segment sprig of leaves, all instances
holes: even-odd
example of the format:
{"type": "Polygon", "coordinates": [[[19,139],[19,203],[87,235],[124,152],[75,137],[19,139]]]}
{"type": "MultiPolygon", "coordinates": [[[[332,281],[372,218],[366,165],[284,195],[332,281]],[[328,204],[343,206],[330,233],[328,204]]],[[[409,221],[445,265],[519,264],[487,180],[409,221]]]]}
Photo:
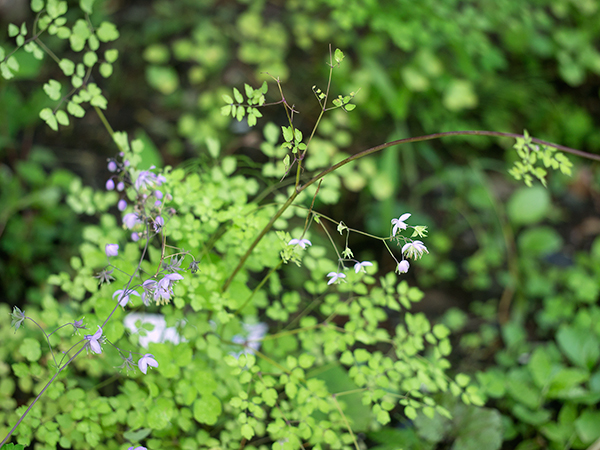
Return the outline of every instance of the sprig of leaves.
{"type": "Polygon", "coordinates": [[[573,165],[564,153],[560,152],[555,148],[549,146],[533,144],[529,133],[525,129],[523,138],[517,138],[513,147],[522,161],[516,161],[514,165],[508,172],[517,180],[523,179],[526,185],[531,187],[534,176],[547,188],[546,176],[548,172],[545,168],[558,169],[565,175],[571,175],[571,169],[573,165]],[[540,161],[543,163],[544,167],[539,166],[540,161]]]}
{"type": "Polygon", "coordinates": [[[240,121],[247,115],[248,125],[252,127],[257,124],[257,118],[263,117],[261,112],[254,106],[263,106],[265,102],[265,95],[268,90],[268,86],[265,80],[259,89],[255,89],[247,84],[243,85],[247,100],[244,105],[244,98],[242,94],[237,88],[233,87],[233,97],[225,93],[222,97],[227,104],[221,108],[221,114],[225,116],[230,115],[240,121]]]}

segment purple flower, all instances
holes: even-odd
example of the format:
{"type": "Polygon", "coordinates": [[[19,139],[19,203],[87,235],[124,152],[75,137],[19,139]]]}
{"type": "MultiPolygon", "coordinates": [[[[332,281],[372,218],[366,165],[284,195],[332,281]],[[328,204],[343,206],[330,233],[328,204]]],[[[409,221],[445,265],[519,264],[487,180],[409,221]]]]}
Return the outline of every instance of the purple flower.
{"type": "Polygon", "coordinates": [[[327,284],[330,285],[341,279],[345,278],[347,276],[346,275],[342,273],[330,272],[327,276],[331,278],[328,282],[327,284]]]}
{"type": "Polygon", "coordinates": [[[105,247],[105,252],[107,256],[107,257],[116,256],[118,255],[119,245],[117,244],[107,244],[105,247]]]}
{"type": "Polygon", "coordinates": [[[161,300],[168,302],[170,298],[173,293],[172,288],[174,281],[183,279],[183,276],[177,273],[171,273],[164,276],[157,284],[156,288],[154,292],[154,300],[158,302],[161,300]]]}
{"type": "Polygon", "coordinates": [[[156,288],[157,283],[156,281],[152,279],[147,279],[142,285],[142,287],[144,291],[142,294],[141,298],[145,306],[149,306],[150,304],[150,296],[153,296],[156,288]]]}
{"type": "Polygon", "coordinates": [[[135,447],[135,448],[132,446],[127,449],[129,450],[148,450],[145,447],[141,446],[135,447]]]}
{"type": "Polygon", "coordinates": [[[123,218],[123,222],[125,226],[129,229],[133,229],[137,224],[141,224],[142,222],[136,213],[127,213],[123,218]]]}
{"type": "Polygon", "coordinates": [[[155,192],[154,190],[154,194],[157,199],[161,200],[163,198],[163,194],[160,190],[156,190],[155,192]]]}
{"type": "Polygon", "coordinates": [[[293,239],[289,241],[287,245],[298,245],[304,249],[306,248],[306,245],[312,246],[312,243],[307,239],[293,239]]]}
{"type": "Polygon", "coordinates": [[[125,185],[122,181],[117,184],[117,191],[121,192],[125,189],[125,185]]]}
{"type": "MultiPolygon", "coordinates": [[[[138,176],[135,182],[135,187],[138,191],[143,187],[150,188],[155,185],[160,186],[164,182],[166,182],[166,178],[162,175],[157,175],[152,172],[148,171],[141,171],[138,176]]],[[[154,169],[153,165],[150,169],[154,169]]]]}
{"type": "Polygon", "coordinates": [[[153,226],[156,233],[160,232],[162,228],[164,225],[164,220],[161,216],[157,216],[154,221],[153,226]]]}
{"type": "Polygon", "coordinates": [[[404,222],[404,221],[408,219],[411,215],[410,213],[406,213],[402,215],[397,219],[392,219],[391,223],[394,225],[392,232],[392,236],[395,236],[398,231],[401,230],[406,230],[407,226],[404,222]]]}
{"type": "Polygon", "coordinates": [[[358,262],[354,265],[354,269],[356,273],[358,273],[362,270],[364,273],[364,267],[374,265],[370,262],[368,261],[364,261],[362,262],[358,262]]]}
{"type": "Polygon", "coordinates": [[[72,324],[74,328],[74,333],[76,333],[79,329],[83,329],[87,328],[83,325],[83,319],[76,321],[72,324]]]}
{"type": "Polygon", "coordinates": [[[93,277],[98,279],[100,285],[104,283],[109,283],[115,279],[111,274],[113,273],[113,269],[111,269],[107,270],[105,269],[93,277]]]}
{"type": "Polygon", "coordinates": [[[140,238],[140,236],[137,232],[133,232],[131,235],[131,237],[132,241],[137,242],[140,238]]]}
{"type": "Polygon", "coordinates": [[[113,180],[111,179],[107,180],[107,181],[105,186],[107,190],[114,190],[115,186],[115,184],[113,180]]]}
{"type": "Polygon", "coordinates": [[[402,253],[407,255],[405,257],[411,257],[415,259],[421,258],[424,252],[429,253],[426,247],[422,241],[416,240],[417,241],[410,242],[406,244],[402,247],[402,253]]]}
{"type": "Polygon", "coordinates": [[[123,199],[119,200],[119,201],[117,206],[119,211],[124,211],[127,207],[127,202],[123,199]]]}
{"type": "Polygon", "coordinates": [[[122,353],[121,355],[120,355],[123,361],[122,365],[117,367],[120,369],[125,369],[128,373],[130,369],[131,370],[134,370],[135,366],[135,364],[133,361],[132,353],[130,350],[128,358],[123,357],[122,353]]]}
{"type": "Polygon", "coordinates": [[[99,325],[98,327],[98,331],[92,335],[86,335],[85,334],[84,339],[88,341],[86,345],[88,345],[94,353],[99,354],[103,353],[102,352],[100,342],[102,338],[102,329],[99,325]]]}
{"type": "Polygon", "coordinates": [[[117,165],[115,161],[111,160],[108,164],[108,170],[111,172],[115,172],[117,169],[117,165]]]}
{"type": "Polygon", "coordinates": [[[409,269],[410,265],[408,261],[407,260],[403,260],[399,263],[398,264],[397,269],[399,273],[407,273],[409,269]]]}
{"type": "Polygon", "coordinates": [[[129,296],[132,295],[140,296],[140,294],[135,291],[132,290],[128,291],[120,290],[116,290],[112,297],[114,300],[115,296],[119,295],[118,300],[120,306],[125,307],[129,301],[129,296]]]}
{"type": "Polygon", "coordinates": [[[154,358],[152,354],[145,354],[138,362],[138,366],[141,371],[146,375],[147,371],[148,366],[154,367],[158,367],[158,363],[154,358]]]}

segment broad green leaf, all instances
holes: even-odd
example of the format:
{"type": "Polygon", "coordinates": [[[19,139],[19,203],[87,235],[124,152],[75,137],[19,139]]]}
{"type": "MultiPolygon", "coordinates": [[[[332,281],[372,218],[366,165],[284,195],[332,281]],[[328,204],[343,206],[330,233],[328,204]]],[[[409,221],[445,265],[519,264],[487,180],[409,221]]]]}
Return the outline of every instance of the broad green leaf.
{"type": "Polygon", "coordinates": [[[233,98],[230,96],[226,94],[222,95],[223,100],[229,105],[233,103],[233,98]]]}
{"type": "Polygon", "coordinates": [[[19,353],[29,361],[38,361],[42,355],[40,343],[36,340],[31,338],[24,338],[22,343],[19,348],[19,353]]]}
{"type": "Polygon", "coordinates": [[[8,26],[8,33],[9,37],[14,37],[18,35],[19,35],[19,27],[16,25],[12,23],[11,22],[8,26]]]}
{"type": "Polygon", "coordinates": [[[99,40],[103,42],[108,42],[113,41],[119,38],[119,33],[116,27],[113,23],[107,22],[106,21],[101,23],[99,27],[96,31],[96,34],[99,40]]]}
{"type": "Polygon", "coordinates": [[[66,76],[70,76],[73,75],[75,69],[75,65],[71,60],[67,59],[62,59],[59,63],[59,67],[61,68],[63,72],[66,76]]]}
{"type": "Polygon", "coordinates": [[[222,410],[221,403],[218,398],[213,395],[203,395],[193,403],[193,416],[196,421],[202,424],[213,425],[217,422],[222,410]]]}
{"type": "Polygon", "coordinates": [[[51,79],[48,82],[43,85],[43,89],[50,99],[54,100],[58,100],[61,96],[61,86],[59,82],[55,80],[51,79]]]}
{"type": "Polygon", "coordinates": [[[88,14],[92,14],[93,10],[93,5],[95,0],[80,0],[80,7],[84,12],[88,14]]]}
{"type": "Polygon", "coordinates": [[[56,113],[56,119],[59,124],[64,126],[68,126],[69,124],[69,119],[66,113],[62,110],[58,110],[56,113]]]}
{"type": "Polygon", "coordinates": [[[83,62],[87,67],[91,67],[97,62],[98,58],[98,57],[95,52],[91,51],[89,51],[85,53],[83,58],[83,62]]]}
{"type": "Polygon", "coordinates": [[[40,12],[44,7],[44,1],[42,0],[31,0],[30,6],[33,12],[36,13],[40,12]]]}
{"type": "Polygon", "coordinates": [[[151,86],[165,95],[172,94],[179,86],[179,78],[177,73],[173,67],[169,66],[160,66],[152,65],[146,68],[146,78],[151,86]]]}
{"type": "Polygon", "coordinates": [[[116,49],[110,49],[105,51],[104,56],[105,60],[109,63],[113,63],[117,60],[119,55],[119,51],[116,49]]]}
{"type": "Polygon", "coordinates": [[[99,71],[101,75],[105,78],[107,78],[111,76],[113,72],[113,68],[112,64],[105,62],[104,62],[100,64],[99,71]]]}
{"type": "Polygon", "coordinates": [[[237,103],[243,103],[243,97],[239,90],[238,89],[234,87],[233,90],[234,97],[237,103]]]}
{"type": "Polygon", "coordinates": [[[58,129],[58,125],[57,120],[52,111],[50,108],[45,108],[40,111],[40,112],[39,116],[47,123],[49,127],[55,131],[59,130],[58,129]]]}
{"type": "Polygon", "coordinates": [[[78,104],[74,102],[70,102],[68,103],[67,104],[67,111],[73,116],[81,118],[81,117],[85,116],[85,109],[84,109],[78,104]]]}
{"type": "Polygon", "coordinates": [[[519,188],[510,198],[507,205],[507,212],[512,222],[517,225],[528,225],[542,221],[547,215],[550,209],[550,197],[548,191],[539,185],[531,188],[523,187],[519,188]]]}

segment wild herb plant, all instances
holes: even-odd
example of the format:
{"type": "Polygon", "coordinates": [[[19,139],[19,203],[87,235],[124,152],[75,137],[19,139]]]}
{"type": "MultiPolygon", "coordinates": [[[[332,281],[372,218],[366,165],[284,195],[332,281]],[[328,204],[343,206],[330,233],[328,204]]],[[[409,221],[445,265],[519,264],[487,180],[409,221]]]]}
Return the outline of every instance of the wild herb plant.
{"type": "MultiPolygon", "coordinates": [[[[266,83],[256,90],[248,85],[226,97],[222,113],[255,126],[265,106],[282,105],[289,123],[280,130],[266,124],[264,154],[272,159],[268,174],[292,183],[262,187],[256,177],[240,174],[235,157],[221,155],[218,141],[207,143],[213,161],[201,167],[144,167],[144,143],[112,128],[101,111],[109,106],[101,87],[92,81],[95,72],[108,79],[119,53],[103,46],[120,37],[114,23],[96,21],[91,0],[80,1],[81,18],[69,24],[67,2],[35,0],[30,4],[37,15],[29,34],[27,24],[9,26],[9,35],[15,38],[15,49],[0,49],[0,74],[9,80],[19,71],[18,51],[22,49],[40,60],[47,53],[69,81],[48,80],[43,87],[53,106],[41,109],[40,116],[53,131],[86,114],[86,103],[94,109],[118,149],[118,156],[107,162],[106,192],[93,192],[74,183],[68,202],[75,210],[99,213],[98,224],[85,227],[79,256],[70,259],[74,275],[62,271],[48,280],[58,291],[45,294],[41,310],[14,308],[11,315],[14,330],[36,330],[19,343],[3,329],[4,355],[21,392],[35,398],[29,405],[16,406],[14,399],[4,398],[2,420],[5,445],[13,435],[21,446],[35,441],[40,448],[121,448],[142,442],[148,448],[321,448],[362,448],[361,432],[384,427],[394,415],[414,420],[419,415],[452,418],[449,409],[437,399],[448,393],[466,405],[482,406],[485,399],[467,374],[449,375],[450,330],[408,310],[424,293],[401,278],[415,261],[426,256],[427,227],[410,223],[411,214],[400,210],[387,236],[370,236],[389,251],[397,271],[379,276],[378,263],[365,260],[351,251],[352,236],[360,231],[315,211],[315,202],[326,190],[339,193],[340,187],[328,176],[348,163],[394,145],[457,135],[516,136],[520,162],[513,171],[514,177],[545,179],[546,173],[534,164],[541,159],[546,168],[568,171],[568,159],[555,148],[577,154],[576,150],[513,134],[483,131],[448,132],[385,143],[344,159],[319,173],[307,175],[312,140],[323,116],[336,108],[350,114],[355,93],[331,97],[332,74],[345,58],[341,50],[330,51],[327,88],[311,88],[321,111],[309,134],[294,126],[295,107],[287,102],[280,80],[274,78],[281,99],[268,105],[266,83]],[[163,337],[141,341],[151,333],[140,318],[131,329],[122,325],[132,311],[160,312],[175,334],[168,344],[163,337]],[[45,33],[67,42],[80,59],[58,58],[42,40],[45,33]],[[56,300],[60,288],[69,300],[56,300]],[[273,203],[262,200],[276,190],[273,203]],[[116,205],[115,214],[105,212],[116,205]]],[[[9,396],[17,390],[12,377],[2,384],[9,396]]]]}

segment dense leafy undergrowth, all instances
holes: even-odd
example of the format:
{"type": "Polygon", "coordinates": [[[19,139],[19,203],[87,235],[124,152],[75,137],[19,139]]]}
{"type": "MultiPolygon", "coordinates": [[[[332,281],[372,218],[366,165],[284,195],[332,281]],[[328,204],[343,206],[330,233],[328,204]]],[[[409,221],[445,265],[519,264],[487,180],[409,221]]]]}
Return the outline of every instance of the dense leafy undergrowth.
{"type": "Polygon", "coordinates": [[[358,159],[318,179],[318,173],[369,146],[421,133],[463,129],[530,130],[553,141],[595,152],[599,143],[595,116],[600,55],[596,49],[598,10],[596,2],[550,2],[546,5],[395,2],[396,16],[375,2],[340,4],[336,2],[156,2],[127,5],[81,0],[79,7],[55,0],[32,0],[32,12],[5,25],[9,39],[0,42],[1,153],[0,278],[7,303],[0,305],[0,436],[5,436],[52,377],[56,377],[13,434],[13,442],[37,448],[212,448],[543,449],[589,448],[600,440],[600,308],[599,177],[597,163],[571,165],[561,154],[525,139],[492,141],[482,136],[412,143],[358,159]],[[346,50],[346,59],[341,51],[322,57],[329,41],[346,50]]]}

